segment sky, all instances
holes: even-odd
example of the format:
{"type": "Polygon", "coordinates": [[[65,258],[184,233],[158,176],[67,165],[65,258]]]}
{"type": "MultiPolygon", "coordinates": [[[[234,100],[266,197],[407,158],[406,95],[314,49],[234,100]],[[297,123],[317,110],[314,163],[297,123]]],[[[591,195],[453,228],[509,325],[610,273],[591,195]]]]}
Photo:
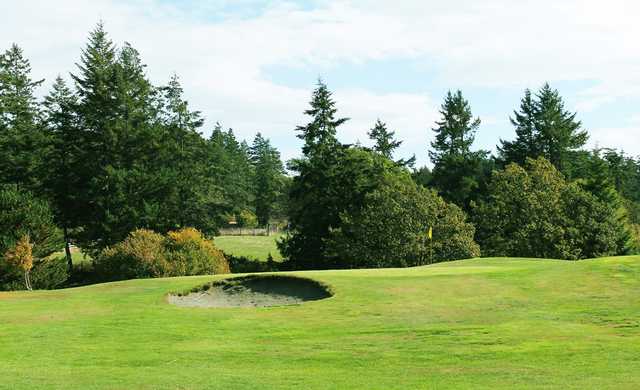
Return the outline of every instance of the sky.
{"type": "Polygon", "coordinates": [[[398,158],[416,154],[418,165],[428,165],[428,151],[440,105],[448,90],[460,89],[481,121],[474,148],[494,151],[500,139],[511,140],[515,134],[508,118],[517,107],[526,87],[536,91],[546,81],[561,92],[568,109],[575,112],[591,135],[588,147],[609,147],[621,149],[633,156],[640,155],[640,22],[640,2],[633,0],[539,0],[535,1],[491,0],[425,0],[281,1],[235,0],[204,1],[153,0],[31,1],[0,0],[0,50],[6,50],[13,42],[23,48],[33,67],[33,78],[46,80],[38,94],[45,95],[58,73],[66,78],[74,71],[89,33],[101,19],[115,44],[127,41],[140,51],[150,80],[157,85],[166,83],[174,72],[179,76],[192,109],[201,110],[206,120],[203,132],[206,137],[218,121],[249,142],[259,130],[279,148],[285,160],[299,155],[301,145],[294,128],[308,121],[303,114],[318,78],[322,78],[334,93],[339,115],[351,119],[337,131],[341,142],[370,144],[366,133],[379,117],[404,141],[397,153],[398,158]]]}

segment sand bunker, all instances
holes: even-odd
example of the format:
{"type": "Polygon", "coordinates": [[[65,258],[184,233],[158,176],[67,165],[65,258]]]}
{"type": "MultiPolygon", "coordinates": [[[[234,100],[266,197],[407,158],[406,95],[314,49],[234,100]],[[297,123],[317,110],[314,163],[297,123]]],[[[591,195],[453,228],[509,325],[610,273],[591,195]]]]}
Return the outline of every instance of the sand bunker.
{"type": "Polygon", "coordinates": [[[184,293],[172,294],[168,296],[169,303],[185,307],[264,307],[302,304],[301,302],[324,299],[332,296],[330,289],[322,283],[310,279],[290,276],[274,275],[252,275],[243,277],[231,278],[213,282],[184,293]]]}

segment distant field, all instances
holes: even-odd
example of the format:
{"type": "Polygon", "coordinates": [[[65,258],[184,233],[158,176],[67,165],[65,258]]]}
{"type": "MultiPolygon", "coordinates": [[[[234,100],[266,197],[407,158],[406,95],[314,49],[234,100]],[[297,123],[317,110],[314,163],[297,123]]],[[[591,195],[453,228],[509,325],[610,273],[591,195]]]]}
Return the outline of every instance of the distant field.
{"type": "Polygon", "coordinates": [[[283,235],[278,235],[268,236],[221,236],[215,237],[214,241],[217,247],[229,254],[236,256],[243,256],[254,259],[262,260],[266,261],[270,252],[275,261],[281,261],[282,257],[276,245],[276,241],[283,235]]]}
{"type": "MultiPolygon", "coordinates": [[[[72,260],[74,264],[78,264],[88,262],[90,262],[92,257],[86,256],[81,252],[79,248],[75,247],[71,247],[71,254],[72,260]]],[[[65,257],[66,255],[64,250],[62,250],[54,253],[49,256],[50,260],[51,259],[62,257],[65,257]]]]}
{"type": "Polygon", "coordinates": [[[582,389],[639,389],[640,381],[640,256],[571,262],[550,260],[500,259],[475,259],[407,269],[317,271],[288,273],[315,279],[330,286],[335,294],[332,298],[297,305],[266,308],[188,308],[169,305],[165,294],[191,288],[224,276],[206,276],[124,281],[56,291],[0,292],[0,389],[266,389],[275,388],[334,389],[506,389],[531,388],[582,389]]]}

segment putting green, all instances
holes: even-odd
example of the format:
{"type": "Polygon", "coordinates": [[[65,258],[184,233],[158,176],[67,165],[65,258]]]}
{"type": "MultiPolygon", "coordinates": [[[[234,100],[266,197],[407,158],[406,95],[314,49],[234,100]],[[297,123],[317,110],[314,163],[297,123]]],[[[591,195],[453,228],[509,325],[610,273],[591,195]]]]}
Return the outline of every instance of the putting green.
{"type": "Polygon", "coordinates": [[[620,257],[575,262],[515,259],[475,259],[409,269],[355,270],[300,272],[290,274],[315,279],[331,287],[335,295],[328,299],[310,301],[300,305],[260,308],[185,308],[167,304],[167,292],[183,291],[226,276],[209,276],[125,281],[57,291],[0,293],[0,389],[66,388],[79,389],[321,388],[369,388],[388,389],[427,388],[487,388],[640,389],[640,257],[620,257]]]}

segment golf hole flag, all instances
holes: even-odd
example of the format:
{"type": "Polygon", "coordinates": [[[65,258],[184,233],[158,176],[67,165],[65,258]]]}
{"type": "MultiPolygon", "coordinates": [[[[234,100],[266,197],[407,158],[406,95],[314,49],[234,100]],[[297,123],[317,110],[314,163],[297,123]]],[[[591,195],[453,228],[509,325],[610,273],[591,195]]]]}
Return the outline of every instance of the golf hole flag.
{"type": "Polygon", "coordinates": [[[431,239],[432,241],[432,231],[433,233],[432,229],[433,231],[432,227],[429,227],[427,234],[427,235],[430,241],[431,239]]]}

